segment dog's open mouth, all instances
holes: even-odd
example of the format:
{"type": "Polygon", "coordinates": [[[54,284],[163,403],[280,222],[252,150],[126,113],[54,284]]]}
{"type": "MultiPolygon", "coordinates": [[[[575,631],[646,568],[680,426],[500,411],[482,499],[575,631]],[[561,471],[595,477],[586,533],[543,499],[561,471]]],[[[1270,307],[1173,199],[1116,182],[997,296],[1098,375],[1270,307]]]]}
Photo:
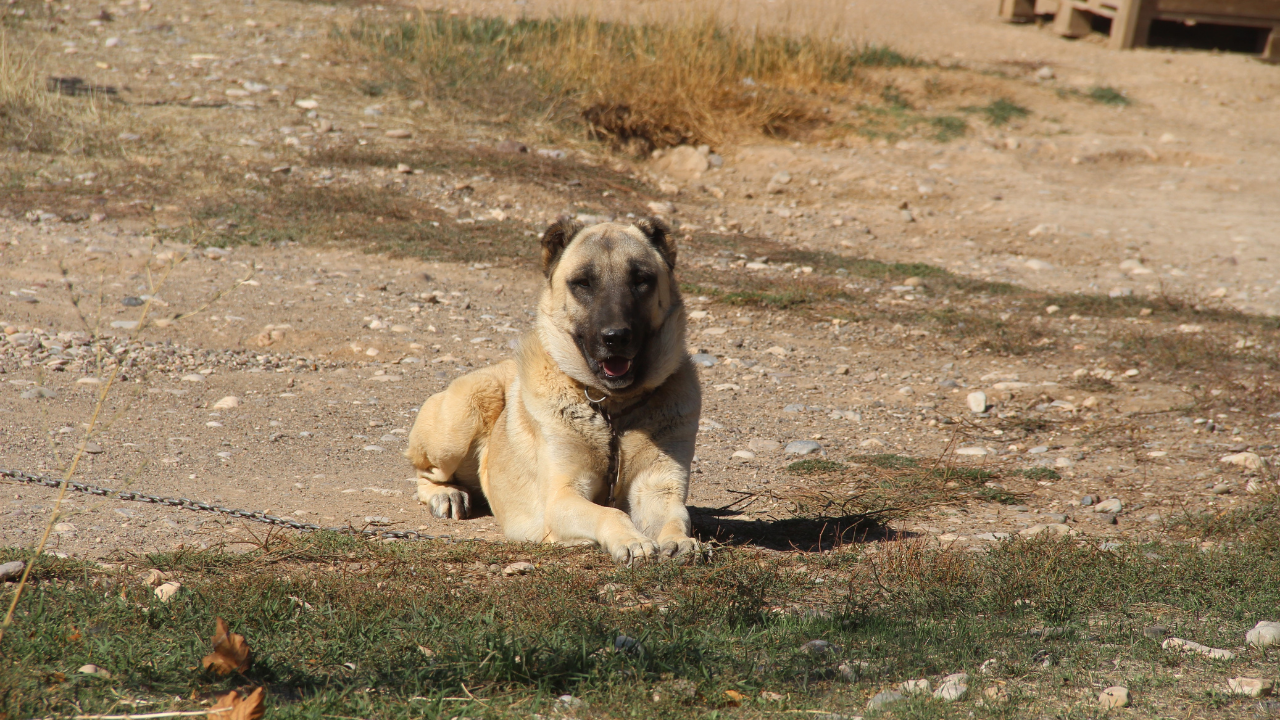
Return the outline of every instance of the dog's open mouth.
{"type": "Polygon", "coordinates": [[[629,372],[632,366],[632,361],[626,358],[614,356],[601,360],[599,364],[605,375],[610,378],[618,378],[629,372]]]}

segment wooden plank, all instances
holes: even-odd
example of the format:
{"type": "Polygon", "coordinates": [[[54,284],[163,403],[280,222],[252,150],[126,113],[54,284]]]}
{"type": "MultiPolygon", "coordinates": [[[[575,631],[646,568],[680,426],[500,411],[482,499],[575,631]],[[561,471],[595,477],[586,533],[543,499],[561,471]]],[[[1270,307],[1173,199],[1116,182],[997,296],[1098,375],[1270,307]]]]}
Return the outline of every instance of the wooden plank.
{"type": "Polygon", "coordinates": [[[1149,29],[1156,0],[1121,0],[1117,5],[1117,9],[1111,27],[1109,45],[1112,49],[1128,49],[1146,44],[1149,29]]]}
{"type": "Polygon", "coordinates": [[[999,17],[1007,22],[1025,22],[1034,19],[1035,13],[1034,0],[1001,0],[1000,4],[999,17]]]}
{"type": "MultiPolygon", "coordinates": [[[[1280,21],[1280,0],[1158,0],[1156,4],[1156,12],[1180,13],[1228,18],[1235,17],[1245,18],[1272,19],[1280,21]]],[[[1223,20],[1224,24],[1231,24],[1223,20]]]]}
{"type": "Polygon", "coordinates": [[[1088,12],[1077,7],[1077,3],[1070,0],[1063,0],[1060,10],[1055,16],[1054,27],[1055,31],[1059,36],[1077,38],[1087,36],[1091,31],[1091,24],[1088,12]]]}
{"type": "Polygon", "coordinates": [[[1264,49],[1260,57],[1263,61],[1275,63],[1280,63],[1280,25],[1273,28],[1269,36],[1264,49]]]}

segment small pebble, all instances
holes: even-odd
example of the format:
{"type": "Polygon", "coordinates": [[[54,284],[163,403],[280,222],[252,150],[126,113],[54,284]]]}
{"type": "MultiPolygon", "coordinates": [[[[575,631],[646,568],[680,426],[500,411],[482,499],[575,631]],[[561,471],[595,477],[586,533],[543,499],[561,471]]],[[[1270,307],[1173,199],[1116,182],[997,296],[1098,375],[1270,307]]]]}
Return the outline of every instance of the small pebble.
{"type": "Polygon", "coordinates": [[[905,695],[898,692],[890,691],[882,691],[871,698],[867,705],[867,710],[878,710],[887,706],[905,699],[905,695]]]}
{"type": "Polygon", "coordinates": [[[985,392],[979,391],[968,393],[967,400],[968,407],[972,413],[981,413],[986,411],[988,405],[988,401],[985,392]]]}
{"type": "Polygon", "coordinates": [[[1123,505],[1122,501],[1116,498],[1111,498],[1097,504],[1095,508],[1095,512],[1100,513],[1118,514],[1123,509],[1123,505]]]}
{"type": "Polygon", "coordinates": [[[502,572],[504,576],[526,575],[532,572],[536,569],[533,564],[525,561],[521,561],[512,563],[503,568],[502,572]]]}

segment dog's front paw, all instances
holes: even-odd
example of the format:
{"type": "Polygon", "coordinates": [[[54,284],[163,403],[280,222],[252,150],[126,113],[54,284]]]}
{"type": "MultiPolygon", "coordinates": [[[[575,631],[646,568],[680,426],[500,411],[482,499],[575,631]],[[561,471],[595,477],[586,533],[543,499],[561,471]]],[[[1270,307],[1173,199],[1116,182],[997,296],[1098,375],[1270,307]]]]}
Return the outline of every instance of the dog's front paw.
{"type": "Polygon", "coordinates": [[[429,488],[419,487],[419,501],[427,505],[435,517],[447,519],[464,519],[468,516],[470,507],[470,500],[468,492],[459,488],[450,486],[436,486],[429,488]]]}
{"type": "Polygon", "coordinates": [[[679,558],[687,556],[696,559],[700,557],[703,551],[702,545],[696,539],[689,537],[670,538],[661,544],[661,555],[666,558],[679,558]]]}
{"type": "Polygon", "coordinates": [[[636,536],[610,545],[607,549],[617,563],[627,564],[639,560],[645,560],[658,555],[658,546],[654,541],[644,536],[636,536]]]}

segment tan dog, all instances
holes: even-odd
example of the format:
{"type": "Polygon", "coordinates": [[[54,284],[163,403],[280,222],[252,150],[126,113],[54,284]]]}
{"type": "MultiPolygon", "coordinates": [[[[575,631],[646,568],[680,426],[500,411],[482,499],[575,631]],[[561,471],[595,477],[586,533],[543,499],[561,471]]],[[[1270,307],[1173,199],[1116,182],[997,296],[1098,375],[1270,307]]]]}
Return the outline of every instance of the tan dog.
{"type": "Polygon", "coordinates": [[[419,472],[418,498],[438,517],[461,518],[467,516],[474,493],[482,492],[507,537],[516,541],[595,542],[621,563],[654,555],[675,556],[697,551],[685,503],[701,403],[700,386],[685,346],[686,314],[673,273],[677,253],[664,223],[645,218],[632,225],[607,223],[586,227],[564,219],[549,227],[541,241],[545,280],[534,329],[523,338],[517,358],[469,373],[424,403],[411,432],[406,454],[419,472]]]}

